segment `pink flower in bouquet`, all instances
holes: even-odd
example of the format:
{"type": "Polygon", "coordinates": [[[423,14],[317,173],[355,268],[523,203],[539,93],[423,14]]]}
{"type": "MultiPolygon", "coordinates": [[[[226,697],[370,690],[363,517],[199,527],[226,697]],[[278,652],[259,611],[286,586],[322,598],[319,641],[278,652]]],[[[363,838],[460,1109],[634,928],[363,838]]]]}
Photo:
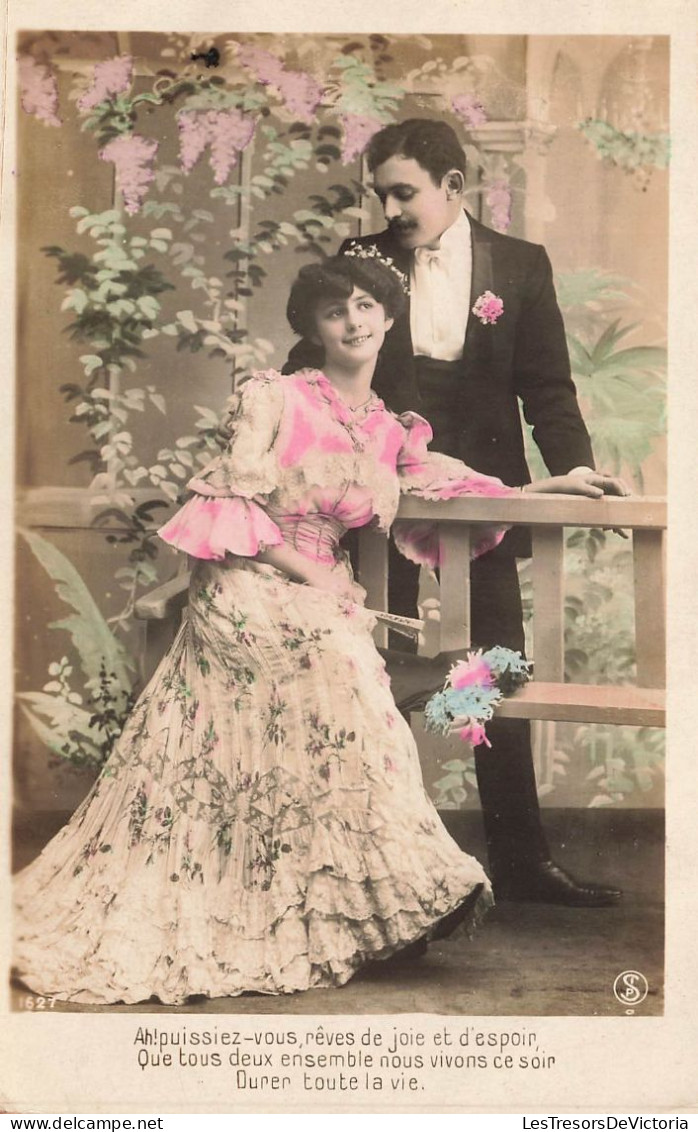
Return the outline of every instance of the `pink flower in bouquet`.
{"type": "Polygon", "coordinates": [[[21,105],[23,110],[39,119],[46,125],[58,127],[63,124],[58,114],[58,89],[55,75],[47,66],[37,63],[32,56],[22,56],[18,64],[21,105]]]}
{"type": "Polygon", "coordinates": [[[93,75],[92,84],[76,103],[79,109],[85,111],[94,109],[104,101],[127,90],[131,85],[133,69],[133,60],[131,56],[125,55],[115,57],[95,65],[93,75]]]}
{"type": "Polygon", "coordinates": [[[504,305],[502,299],[488,290],[481,295],[477,299],[472,309],[472,313],[484,324],[494,324],[502,314],[504,310],[504,305]]]}
{"type": "Polygon", "coordinates": [[[483,105],[474,93],[468,92],[453,97],[451,104],[453,110],[468,127],[475,128],[484,124],[487,122],[487,115],[483,105]]]}
{"type": "Polygon", "coordinates": [[[348,114],[339,116],[344,134],[341,159],[343,164],[347,165],[363,153],[370,139],[383,127],[384,123],[370,116],[348,114]]]}
{"type": "Polygon", "coordinates": [[[112,140],[99,152],[100,159],[111,162],[115,165],[116,184],[124,198],[124,206],[127,212],[132,215],[138,212],[155,174],[151,166],[158,148],[158,143],[152,139],[148,139],[136,134],[120,135],[112,140]]]}
{"type": "Polygon", "coordinates": [[[214,182],[220,186],[226,181],[232,167],[236,164],[239,152],[245,149],[253,137],[256,125],[255,120],[235,109],[216,112],[209,116],[211,143],[211,152],[210,163],[215,173],[214,182]]]}
{"type": "Polygon", "coordinates": [[[455,689],[461,689],[476,684],[480,684],[486,687],[493,687],[494,681],[490,667],[479,652],[470,654],[468,658],[460,661],[452,668],[449,677],[449,684],[455,689]]]}
{"type": "Polygon", "coordinates": [[[491,744],[486,735],[484,726],[480,723],[472,721],[458,731],[459,738],[464,741],[471,743],[474,747],[483,744],[491,748],[491,744]]]}
{"type": "Polygon", "coordinates": [[[503,179],[496,179],[489,185],[486,195],[486,202],[491,211],[492,226],[498,231],[503,232],[508,231],[511,221],[511,190],[508,182],[503,179]]]}

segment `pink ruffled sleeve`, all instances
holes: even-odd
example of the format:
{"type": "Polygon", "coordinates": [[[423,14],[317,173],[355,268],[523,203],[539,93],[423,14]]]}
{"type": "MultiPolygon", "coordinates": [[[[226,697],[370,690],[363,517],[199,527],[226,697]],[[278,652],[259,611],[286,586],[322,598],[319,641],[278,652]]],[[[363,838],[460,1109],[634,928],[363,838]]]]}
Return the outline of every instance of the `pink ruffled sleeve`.
{"type": "Polygon", "coordinates": [[[279,475],[275,446],[283,404],[282,378],[274,372],[257,374],[246,382],[232,398],[230,421],[231,437],[226,451],[212,460],[187,486],[194,494],[158,532],[160,539],[198,559],[222,559],[228,553],[252,558],[266,547],[280,545],[283,541],[280,530],[267,513],[264,505],[278,485],[279,475]]]}
{"type": "MultiPolygon", "coordinates": [[[[499,498],[518,494],[519,489],[507,486],[498,478],[479,473],[453,457],[429,451],[428,445],[432,438],[431,425],[416,413],[405,413],[398,418],[405,431],[405,440],[396,460],[401,492],[415,495],[428,500],[442,500],[472,495],[499,498]]],[[[393,526],[394,541],[402,554],[415,563],[436,569],[440,564],[438,524],[427,520],[396,520],[393,526]]],[[[494,548],[503,538],[509,526],[478,525],[472,552],[474,558],[494,548]]]]}

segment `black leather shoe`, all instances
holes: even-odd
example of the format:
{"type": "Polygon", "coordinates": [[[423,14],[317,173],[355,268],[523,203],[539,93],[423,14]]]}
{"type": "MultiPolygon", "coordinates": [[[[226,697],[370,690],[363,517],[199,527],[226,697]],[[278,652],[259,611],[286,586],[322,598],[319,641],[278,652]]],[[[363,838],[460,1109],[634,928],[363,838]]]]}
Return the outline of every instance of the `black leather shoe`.
{"type": "Polygon", "coordinates": [[[408,962],[420,959],[426,955],[428,947],[428,940],[424,937],[422,937],[395,952],[384,961],[389,963],[396,962],[408,962]]]}
{"type": "Polygon", "coordinates": [[[543,861],[530,866],[526,871],[507,877],[495,878],[494,885],[495,898],[499,900],[524,901],[558,904],[574,907],[598,907],[616,905],[622,896],[621,890],[605,886],[579,882],[552,861],[543,861]]]}
{"type": "Polygon", "coordinates": [[[439,940],[450,936],[460,925],[473,910],[484,887],[480,882],[459,905],[451,912],[438,921],[430,933],[430,940],[439,940]]]}

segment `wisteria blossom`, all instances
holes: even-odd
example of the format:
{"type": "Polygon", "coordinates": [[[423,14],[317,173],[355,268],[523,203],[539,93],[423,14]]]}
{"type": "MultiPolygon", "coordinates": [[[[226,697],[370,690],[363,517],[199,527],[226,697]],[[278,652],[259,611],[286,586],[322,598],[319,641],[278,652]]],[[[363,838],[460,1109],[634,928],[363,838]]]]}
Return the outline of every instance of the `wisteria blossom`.
{"type": "Polygon", "coordinates": [[[290,112],[306,123],[311,124],[316,110],[322,98],[322,88],[318,82],[305,72],[289,72],[283,75],[278,87],[281,96],[290,112]]]}
{"type": "Polygon", "coordinates": [[[452,109],[465,124],[471,128],[475,128],[484,125],[488,120],[486,112],[483,105],[474,93],[471,92],[458,95],[453,97],[451,103],[452,109]]]}
{"type": "Polygon", "coordinates": [[[63,124],[58,114],[58,92],[56,76],[48,66],[37,63],[33,57],[28,55],[20,58],[18,64],[21,105],[23,110],[39,119],[46,125],[58,127],[63,124]]]}
{"type": "Polygon", "coordinates": [[[485,199],[491,213],[492,226],[498,231],[507,232],[511,222],[511,190],[507,180],[500,178],[491,182],[488,186],[485,199]]]}
{"type": "Polygon", "coordinates": [[[384,123],[373,117],[348,114],[340,116],[340,120],[343,130],[342,163],[346,165],[350,163],[363,153],[370,139],[383,127],[384,123]]]}
{"type": "Polygon", "coordinates": [[[233,108],[228,110],[195,111],[183,110],[177,116],[180,145],[180,163],[186,172],[190,172],[207,146],[211,146],[210,163],[214,171],[216,184],[221,185],[225,183],[232,167],[236,164],[239,153],[246,148],[254,135],[256,124],[254,119],[233,108]]]}
{"type": "Polygon", "coordinates": [[[77,103],[78,108],[83,111],[93,110],[104,101],[128,90],[132,82],[133,66],[133,60],[131,56],[123,55],[96,64],[94,68],[92,83],[90,87],[80,98],[77,103]]]}
{"type": "Polygon", "coordinates": [[[225,182],[232,168],[237,162],[238,153],[245,149],[254,135],[256,122],[234,109],[226,111],[215,112],[215,120],[211,124],[211,151],[210,162],[215,174],[214,181],[219,185],[225,182]]]}
{"type": "Polygon", "coordinates": [[[251,45],[240,48],[239,58],[243,65],[253,72],[260,83],[270,86],[276,89],[290,112],[306,123],[312,123],[315,112],[321,100],[323,91],[321,85],[311,76],[301,71],[287,71],[283,63],[271,53],[251,45]]]}
{"type": "Polygon", "coordinates": [[[100,159],[114,163],[117,189],[123,194],[125,210],[132,215],[138,212],[155,174],[151,166],[158,148],[158,143],[152,139],[148,139],[136,134],[129,134],[113,138],[99,153],[100,159]]]}
{"type": "Polygon", "coordinates": [[[179,158],[181,166],[186,172],[190,172],[202,154],[209,141],[208,113],[189,110],[183,110],[178,113],[176,118],[179,134],[179,158]]]}

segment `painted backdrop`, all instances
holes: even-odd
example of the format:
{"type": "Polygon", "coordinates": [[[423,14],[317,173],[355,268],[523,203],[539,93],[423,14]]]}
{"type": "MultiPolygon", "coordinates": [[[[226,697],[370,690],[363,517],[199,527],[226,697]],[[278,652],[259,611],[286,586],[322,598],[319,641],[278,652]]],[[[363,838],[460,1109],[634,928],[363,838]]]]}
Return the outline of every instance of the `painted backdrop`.
{"type": "MultiPolygon", "coordinates": [[[[667,281],[668,41],[662,38],[568,37],[176,35],[43,32],[19,37],[17,473],[18,521],[16,800],[21,809],[65,809],[77,803],[110,750],[142,677],[143,627],[133,616],[136,598],[177,571],[179,563],[153,535],[194,470],[216,450],[216,430],[235,382],[252,369],[282,364],[293,340],[283,315],[289,284],[302,262],[333,252],[344,236],[383,227],[361,156],[370,136],[388,122],[412,115],[444,117],[458,129],[468,158],[468,208],[497,230],[545,243],[555,267],[577,384],[600,466],[626,475],[641,492],[664,493],[664,376],[667,281]]],[[[662,736],[651,729],[539,726],[535,729],[540,793],[554,805],[661,805],[662,736]]],[[[624,681],[633,678],[631,555],[615,534],[593,531],[567,535],[567,666],[577,679],[624,681]]],[[[438,805],[462,806],[474,800],[474,778],[467,750],[455,740],[424,745],[425,776],[438,805]]],[[[438,593],[426,583],[423,593],[427,630],[438,614],[438,593]]]]}

